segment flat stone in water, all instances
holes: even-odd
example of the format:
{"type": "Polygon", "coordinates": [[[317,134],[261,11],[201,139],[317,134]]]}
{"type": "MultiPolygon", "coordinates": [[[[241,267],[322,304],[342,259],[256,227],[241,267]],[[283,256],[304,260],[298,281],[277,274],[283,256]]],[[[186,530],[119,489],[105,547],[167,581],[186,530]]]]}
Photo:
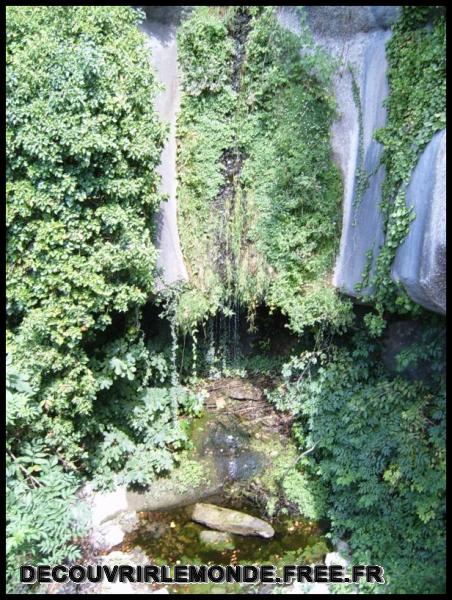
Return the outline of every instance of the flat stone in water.
{"type": "Polygon", "coordinates": [[[264,521],[256,517],[237,511],[217,506],[212,504],[199,503],[194,506],[192,515],[192,519],[211,528],[241,535],[252,535],[267,538],[273,537],[275,533],[273,527],[264,521]]]}

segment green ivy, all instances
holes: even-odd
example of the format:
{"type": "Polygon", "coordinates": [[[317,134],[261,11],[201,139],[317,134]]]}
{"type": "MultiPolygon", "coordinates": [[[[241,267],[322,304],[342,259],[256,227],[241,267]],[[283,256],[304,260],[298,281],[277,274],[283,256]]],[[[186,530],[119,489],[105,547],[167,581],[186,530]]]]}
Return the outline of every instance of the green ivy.
{"type": "Polygon", "coordinates": [[[100,385],[91,368],[89,347],[95,345],[97,336],[111,326],[115,314],[127,313],[143,305],[153,291],[156,251],[152,243],[153,215],[161,199],[156,190],[158,182],[156,170],[166,130],[157,120],[150,100],[157,91],[142,36],[137,29],[140,15],[129,7],[8,7],[7,70],[7,307],[12,349],[16,360],[26,369],[37,387],[50,442],[56,447],[78,454],[83,431],[80,425],[91,413],[100,385]]]}
{"type": "Polygon", "coordinates": [[[192,286],[182,317],[186,323],[220,310],[233,312],[237,303],[247,308],[250,320],[257,305],[264,303],[288,315],[291,328],[299,333],[307,326],[330,324],[337,328],[345,328],[350,322],[350,304],[338,297],[329,281],[340,234],[340,207],[342,188],[339,172],[332,162],[329,132],[335,112],[329,82],[332,66],[318,50],[313,51],[313,44],[305,26],[301,37],[289,32],[278,24],[274,7],[198,7],[180,29],[179,40],[183,95],[178,125],[179,223],[183,253],[189,269],[192,286]]]}
{"type": "Polygon", "coordinates": [[[161,201],[157,168],[167,129],[157,118],[152,101],[158,91],[143,34],[137,28],[144,14],[127,6],[7,6],[6,140],[7,144],[7,332],[10,387],[7,394],[8,478],[8,577],[12,586],[17,580],[17,564],[28,562],[58,563],[75,558],[78,529],[71,515],[74,493],[84,477],[91,476],[102,487],[118,482],[143,486],[174,465],[173,452],[181,448],[187,436],[177,416],[180,407],[197,412],[200,403],[174,382],[174,357],[157,352],[145,338],[141,324],[143,306],[155,297],[154,278],[157,252],[153,242],[155,213],[161,201]]]}

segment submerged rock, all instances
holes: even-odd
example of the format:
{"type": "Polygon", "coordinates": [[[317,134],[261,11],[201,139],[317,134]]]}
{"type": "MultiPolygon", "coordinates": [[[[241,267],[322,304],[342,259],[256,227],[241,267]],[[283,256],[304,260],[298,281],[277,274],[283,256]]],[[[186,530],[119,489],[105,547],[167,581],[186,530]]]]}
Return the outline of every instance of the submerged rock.
{"type": "Polygon", "coordinates": [[[271,538],[274,534],[274,530],[271,525],[260,519],[244,513],[210,504],[199,503],[193,508],[192,519],[213,529],[229,532],[241,535],[254,535],[266,538],[271,538]]]}
{"type": "Polygon", "coordinates": [[[241,424],[239,420],[231,415],[220,415],[204,420],[200,428],[194,432],[194,441],[199,455],[205,459],[209,458],[215,466],[215,471],[222,481],[243,481],[251,478],[259,472],[267,463],[262,453],[256,451],[252,446],[252,435],[241,424]]]}
{"type": "Polygon", "coordinates": [[[210,530],[200,531],[200,540],[203,544],[211,547],[217,550],[230,549],[234,549],[234,542],[232,537],[229,533],[225,532],[210,530]]]}

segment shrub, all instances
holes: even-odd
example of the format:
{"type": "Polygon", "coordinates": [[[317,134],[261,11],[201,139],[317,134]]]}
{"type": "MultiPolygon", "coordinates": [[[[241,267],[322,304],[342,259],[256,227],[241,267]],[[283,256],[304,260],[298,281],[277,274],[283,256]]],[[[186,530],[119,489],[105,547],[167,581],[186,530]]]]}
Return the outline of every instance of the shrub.
{"type": "Polygon", "coordinates": [[[443,593],[445,578],[444,564],[445,556],[444,521],[445,511],[445,444],[444,343],[442,327],[437,325],[428,330],[425,344],[403,352],[403,365],[416,363],[419,359],[432,361],[436,375],[428,381],[408,381],[400,375],[391,375],[384,370],[377,353],[378,345],[359,334],[349,346],[330,348],[327,352],[312,354],[301,361],[298,376],[293,364],[286,374],[289,402],[278,401],[298,414],[296,431],[303,457],[306,494],[300,486],[301,502],[304,496],[312,498],[314,508],[322,508],[321,498],[327,498],[323,515],[330,519],[333,535],[349,538],[355,564],[378,564],[384,567],[388,591],[395,593],[443,593]],[[428,562],[430,575],[421,579],[418,575],[420,560],[428,562]],[[319,484],[325,489],[319,496],[319,484]]]}
{"type": "Polygon", "coordinates": [[[15,566],[23,561],[59,562],[75,558],[74,542],[79,534],[72,517],[73,494],[83,476],[96,474],[96,480],[104,485],[111,483],[117,470],[124,482],[144,485],[173,464],[171,451],[178,448],[186,438],[177,421],[178,402],[184,392],[160,387],[171,379],[173,365],[146,343],[140,324],[142,307],[153,297],[156,250],[153,243],[154,215],[162,199],[157,190],[159,179],[156,171],[167,129],[158,120],[152,104],[157,90],[143,36],[138,29],[141,13],[127,6],[8,6],[7,11],[7,137],[7,330],[9,371],[8,414],[8,578],[16,582],[15,566]]]}

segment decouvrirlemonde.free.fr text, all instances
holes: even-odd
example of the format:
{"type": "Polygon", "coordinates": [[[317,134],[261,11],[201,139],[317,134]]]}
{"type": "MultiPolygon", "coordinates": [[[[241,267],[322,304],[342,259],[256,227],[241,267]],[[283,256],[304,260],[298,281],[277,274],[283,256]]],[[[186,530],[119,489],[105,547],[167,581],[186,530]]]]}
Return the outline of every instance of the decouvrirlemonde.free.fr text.
{"type": "Polygon", "coordinates": [[[384,584],[384,568],[378,565],[356,565],[346,568],[340,565],[286,565],[279,572],[274,565],[174,565],[176,566],[148,564],[144,565],[74,565],[70,566],[64,565],[23,565],[20,569],[20,579],[22,583],[65,583],[70,581],[74,583],[97,582],[105,580],[112,582],[185,584],[190,583],[268,583],[287,584],[295,581],[303,583],[358,583],[363,580],[369,583],[384,584]]]}

